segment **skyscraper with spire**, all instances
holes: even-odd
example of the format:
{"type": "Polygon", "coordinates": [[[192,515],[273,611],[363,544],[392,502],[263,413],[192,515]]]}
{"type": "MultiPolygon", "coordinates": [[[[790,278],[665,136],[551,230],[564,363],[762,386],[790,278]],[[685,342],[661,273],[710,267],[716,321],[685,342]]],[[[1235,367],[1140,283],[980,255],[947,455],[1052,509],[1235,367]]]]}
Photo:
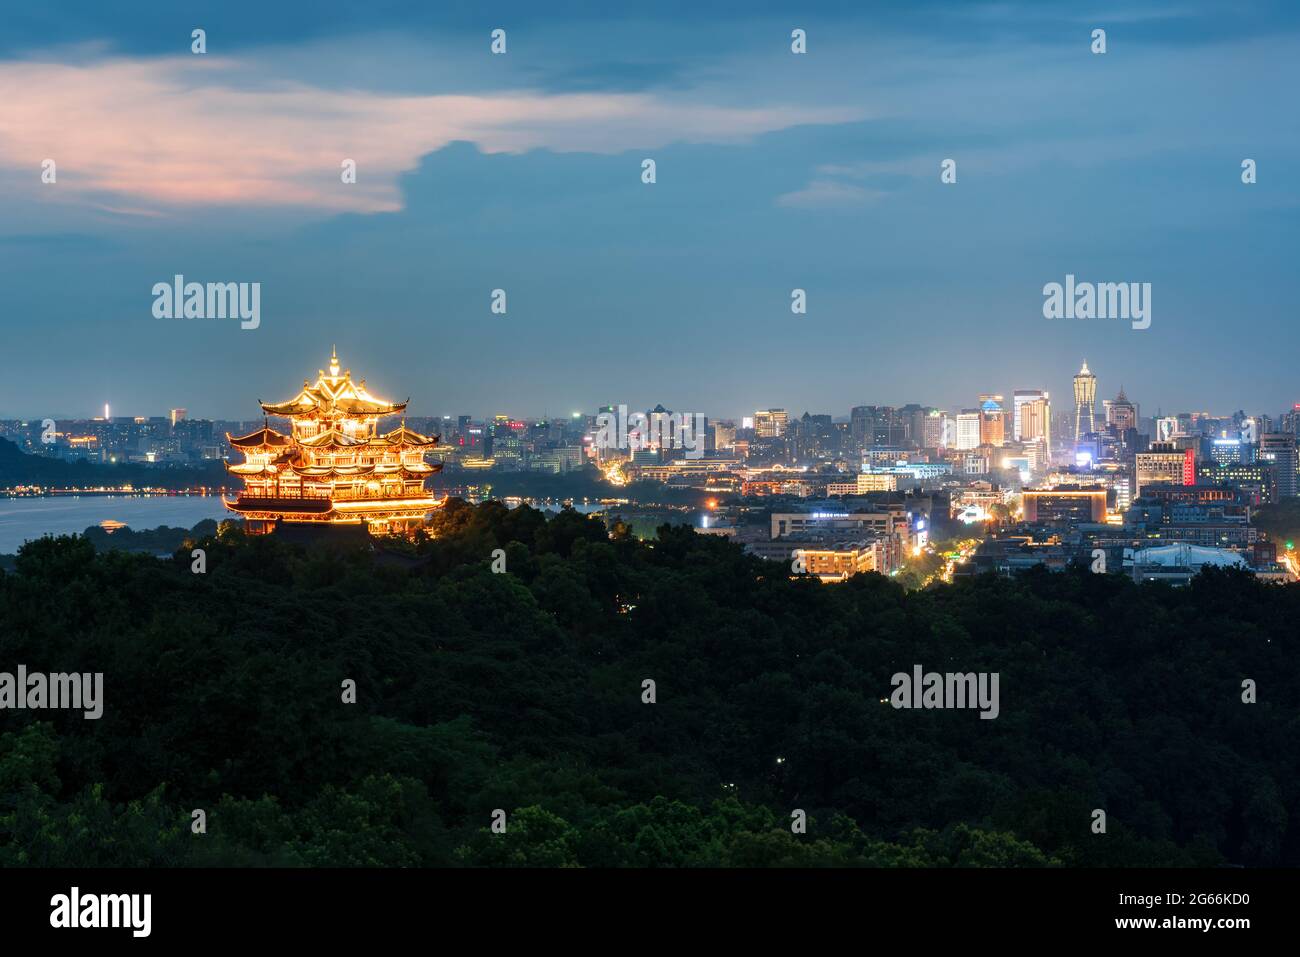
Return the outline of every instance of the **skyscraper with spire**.
{"type": "Polygon", "coordinates": [[[1085,359],[1080,371],[1073,379],[1073,391],[1076,408],[1075,431],[1075,440],[1078,441],[1082,436],[1096,431],[1094,412],[1097,379],[1089,370],[1085,359]]]}

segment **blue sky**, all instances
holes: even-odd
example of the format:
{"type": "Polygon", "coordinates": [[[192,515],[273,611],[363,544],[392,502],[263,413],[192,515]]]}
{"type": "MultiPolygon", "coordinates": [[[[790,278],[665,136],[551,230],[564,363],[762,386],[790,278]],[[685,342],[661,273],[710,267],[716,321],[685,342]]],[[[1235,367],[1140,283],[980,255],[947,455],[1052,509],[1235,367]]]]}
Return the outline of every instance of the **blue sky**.
{"type": "Polygon", "coordinates": [[[410,397],[415,414],[566,414],[610,402],[738,415],[767,405],[843,415],[856,403],[974,406],[976,393],[1047,387],[1064,409],[1071,375],[1086,357],[1104,397],[1123,387],[1143,409],[1276,412],[1299,401],[1297,309],[1300,14],[1289,4],[645,4],[610,13],[595,4],[188,4],[48,4],[12,12],[0,37],[0,334],[6,362],[0,417],[89,416],[110,400],[116,415],[155,414],[182,405],[194,416],[253,417],[257,399],[282,399],[325,363],[330,347],[381,396],[410,397]],[[1042,287],[1070,273],[1085,281],[1152,283],[1152,327],[1139,332],[1123,321],[1044,319],[1042,287]],[[153,318],[151,287],[179,273],[196,282],[261,282],[262,324],[153,318]],[[808,54],[790,53],[790,30],[807,30],[808,54]],[[807,289],[808,314],[791,314],[790,291],[807,289]],[[491,289],[507,290],[507,315],[490,313],[491,289]],[[507,30],[507,54],[490,54],[489,32],[507,30]],[[340,183],[341,159],[357,159],[357,183],[340,183]],[[190,53],[192,29],[207,30],[207,54],[190,53]],[[1090,31],[1107,30],[1107,53],[1090,53],[1090,31]],[[1258,183],[1241,184],[1242,159],[1258,162],[1258,183]],[[957,160],[957,183],[940,183],[942,159],[957,160]],[[58,182],[41,183],[42,159],[56,159],[58,182]],[[657,161],[656,184],[639,179],[645,157],[657,161]]]}

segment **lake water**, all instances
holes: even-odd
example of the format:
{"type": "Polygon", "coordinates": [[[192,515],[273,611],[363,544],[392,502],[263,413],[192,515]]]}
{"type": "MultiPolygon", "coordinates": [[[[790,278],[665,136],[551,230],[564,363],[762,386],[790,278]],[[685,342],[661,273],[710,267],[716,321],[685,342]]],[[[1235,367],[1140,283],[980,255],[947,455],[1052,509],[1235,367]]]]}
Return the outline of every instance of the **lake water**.
{"type": "MultiPolygon", "coordinates": [[[[0,554],[13,554],[26,541],[46,535],[78,534],[107,520],[119,521],[139,532],[164,526],[188,529],[205,519],[235,518],[234,514],[224,508],[219,496],[177,496],[103,495],[99,496],[11,497],[0,496],[0,554]]],[[[585,513],[601,510],[602,506],[595,504],[576,503],[574,508],[585,513]]],[[[549,511],[558,511],[560,506],[538,506],[549,511]]]]}
{"type": "Polygon", "coordinates": [[[14,554],[23,542],[49,534],[57,535],[79,533],[106,520],[119,521],[137,531],[165,526],[189,529],[202,520],[235,517],[222,504],[219,496],[105,496],[0,497],[0,554],[14,554]]]}

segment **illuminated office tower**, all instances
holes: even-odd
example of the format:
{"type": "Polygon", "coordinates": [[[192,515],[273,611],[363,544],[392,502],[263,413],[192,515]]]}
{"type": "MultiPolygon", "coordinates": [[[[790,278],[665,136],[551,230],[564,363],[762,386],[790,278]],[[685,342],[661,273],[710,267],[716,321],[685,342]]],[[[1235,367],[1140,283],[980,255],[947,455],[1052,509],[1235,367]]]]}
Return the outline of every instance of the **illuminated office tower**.
{"type": "Polygon", "coordinates": [[[753,420],[754,424],[754,430],[757,437],[764,438],[774,438],[782,436],[785,432],[788,425],[788,413],[785,409],[756,410],[753,420]]]}
{"type": "Polygon", "coordinates": [[[1038,390],[1022,390],[1015,393],[1014,418],[1014,435],[1017,441],[1025,443],[1041,443],[1044,452],[1050,455],[1051,412],[1049,392],[1038,390]]]}
{"type": "Polygon", "coordinates": [[[926,448],[944,448],[947,444],[947,426],[949,419],[946,412],[933,408],[928,414],[923,425],[923,437],[922,446],[926,448]]]}
{"type": "Polygon", "coordinates": [[[1013,439],[1018,442],[1023,440],[1021,413],[1022,406],[1046,394],[1039,390],[1015,390],[1013,394],[1013,415],[1012,428],[1013,439]]]}
{"type": "Polygon", "coordinates": [[[1193,484],[1185,480],[1189,450],[1177,450],[1172,443],[1153,443],[1149,451],[1135,454],[1135,481],[1134,498],[1140,497],[1145,487],[1157,484],[1193,484]]]}
{"type": "Polygon", "coordinates": [[[980,422],[980,445],[1003,446],[1005,439],[1005,414],[1002,406],[1003,396],[995,394],[981,394],[979,398],[980,422]]]}
{"type": "Polygon", "coordinates": [[[1275,474],[1278,498],[1296,497],[1300,490],[1300,457],[1297,453],[1297,435],[1290,433],[1267,433],[1259,435],[1259,459],[1273,466],[1275,474]]]}
{"type": "Polygon", "coordinates": [[[956,416],[956,448],[960,450],[977,448],[980,444],[981,436],[981,413],[977,411],[965,411],[956,416]]]}
{"type": "Polygon", "coordinates": [[[1241,438],[1219,438],[1213,440],[1211,449],[1210,458],[1215,464],[1221,466],[1243,464],[1245,451],[1241,438]]]}

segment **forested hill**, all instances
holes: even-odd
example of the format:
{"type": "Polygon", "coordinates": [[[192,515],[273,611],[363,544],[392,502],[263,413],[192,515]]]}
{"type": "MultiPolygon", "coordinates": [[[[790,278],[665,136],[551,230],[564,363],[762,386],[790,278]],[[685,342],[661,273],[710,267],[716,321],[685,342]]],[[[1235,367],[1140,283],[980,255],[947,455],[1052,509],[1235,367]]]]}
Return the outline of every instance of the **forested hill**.
{"type": "Polygon", "coordinates": [[[1275,543],[1280,554],[1289,542],[1293,545],[1300,544],[1300,498],[1289,497],[1260,507],[1253,512],[1251,521],[1275,543]]]}
{"type": "Polygon", "coordinates": [[[0,671],[103,671],[104,717],[85,721],[80,712],[0,711],[0,865],[300,864],[307,865],[1260,865],[1300,863],[1300,586],[1263,585],[1247,575],[1215,571],[1182,590],[1082,572],[1030,574],[1016,581],[980,578],[912,593],[873,573],[833,586],[794,580],[721,539],[666,526],[654,542],[608,536],[597,520],[450,501],[417,556],[290,547],[272,537],[203,539],[207,572],[195,575],[188,546],[172,560],[115,552],[97,554],[85,539],[41,540],[23,549],[14,572],[0,576],[0,671]],[[1000,715],[989,721],[972,710],[906,710],[890,707],[891,674],[924,669],[1000,674],[1000,715]],[[1256,681],[1258,703],[1242,703],[1242,680],[1256,681]],[[192,810],[206,811],[206,834],[191,833],[192,810]],[[494,809],[506,811],[506,834],[490,833],[494,809]],[[807,833],[791,833],[793,811],[808,814],[807,833]],[[1093,834],[1094,808],[1106,811],[1106,834],[1093,834]],[[346,679],[356,681],[356,704],[340,700],[346,679]],[[496,548],[505,549],[505,573],[491,571],[496,548]],[[643,703],[644,681],[655,681],[655,703],[643,703]]]}
{"type": "Polygon", "coordinates": [[[72,462],[24,453],[14,442],[0,438],[0,488],[9,488],[20,485],[34,485],[73,488],[100,487],[118,487],[125,484],[132,484],[138,487],[178,488],[226,484],[229,480],[221,462],[215,462],[203,467],[158,467],[123,464],[114,465],[98,464],[83,460],[72,462]]]}

